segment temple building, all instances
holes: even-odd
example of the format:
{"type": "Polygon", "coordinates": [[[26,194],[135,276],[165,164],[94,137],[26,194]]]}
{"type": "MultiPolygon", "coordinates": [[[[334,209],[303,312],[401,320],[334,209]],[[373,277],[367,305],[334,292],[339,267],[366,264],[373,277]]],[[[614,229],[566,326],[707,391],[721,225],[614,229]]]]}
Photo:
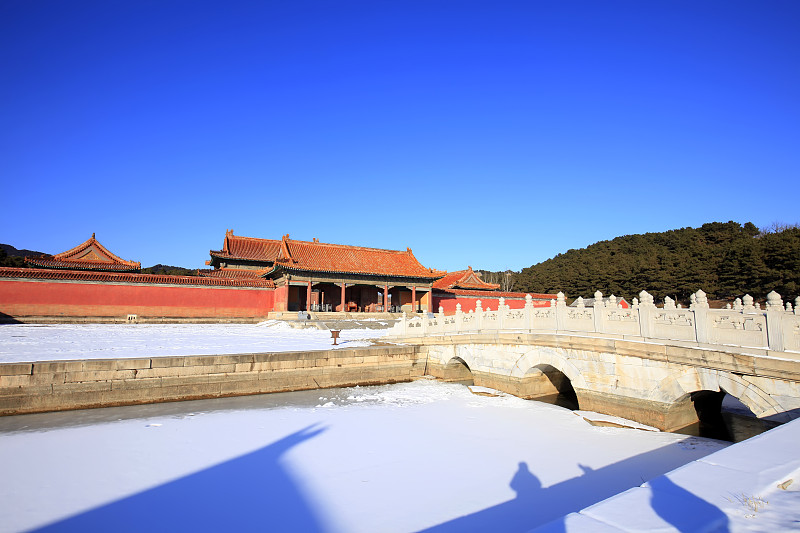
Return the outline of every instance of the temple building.
{"type": "Polygon", "coordinates": [[[0,322],[23,321],[30,319],[81,320],[88,318],[114,322],[136,321],[140,318],[163,320],[201,320],[220,321],[265,318],[273,308],[274,284],[269,280],[256,277],[251,278],[182,276],[140,273],[141,263],[134,261],[126,261],[109,251],[92,235],[88,240],[69,250],[58,254],[24,258],[30,268],[0,267],[0,322]]]}
{"type": "MultiPolygon", "coordinates": [[[[481,300],[481,306],[484,310],[489,309],[497,309],[502,297],[504,305],[512,309],[523,308],[525,303],[526,293],[500,291],[500,285],[484,282],[479,274],[473,271],[471,266],[464,270],[448,273],[433,284],[433,290],[434,298],[437,308],[441,307],[446,314],[451,314],[456,311],[457,304],[465,312],[475,310],[477,301],[481,300]]],[[[531,294],[534,307],[550,306],[550,301],[557,299],[555,294],[531,294]]]]}
{"type": "Polygon", "coordinates": [[[435,309],[432,302],[433,282],[446,274],[421,265],[410,248],[400,251],[336,244],[295,240],[286,235],[280,240],[261,239],[236,236],[228,229],[221,250],[210,250],[211,259],[207,263],[215,269],[201,272],[203,276],[254,276],[273,281],[275,285],[275,311],[372,312],[415,312],[435,309]]]}
{"type": "MultiPolygon", "coordinates": [[[[526,294],[500,291],[498,285],[487,283],[472,269],[449,273],[422,266],[409,247],[404,251],[296,240],[285,235],[279,240],[236,236],[230,229],[225,234],[222,249],[210,251],[209,270],[199,270],[195,276],[142,274],[140,262],[123,260],[98,242],[94,234],[78,246],[59,254],[25,258],[30,268],[0,267],[0,321],[32,319],[101,319],[114,322],[144,319],[161,320],[260,320],[279,316],[283,312],[411,313],[443,311],[448,314],[473,311],[479,299],[483,309],[497,309],[500,304],[516,309],[524,307],[526,294]]],[[[556,295],[532,295],[535,306],[549,305],[556,295]]]]}
{"type": "Polygon", "coordinates": [[[54,255],[44,255],[37,257],[26,257],[25,261],[29,266],[47,269],[112,272],[129,273],[141,271],[141,262],[127,261],[113,254],[97,241],[94,232],[89,239],[81,244],[67,251],[54,255]]]}

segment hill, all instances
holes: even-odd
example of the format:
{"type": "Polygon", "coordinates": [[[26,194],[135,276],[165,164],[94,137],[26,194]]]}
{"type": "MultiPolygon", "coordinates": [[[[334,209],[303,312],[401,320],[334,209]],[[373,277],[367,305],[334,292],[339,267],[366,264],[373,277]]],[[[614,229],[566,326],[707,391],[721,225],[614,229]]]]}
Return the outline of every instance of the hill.
{"type": "Polygon", "coordinates": [[[645,289],[658,299],[668,296],[686,301],[691,294],[702,288],[711,298],[731,299],[748,293],[761,300],[774,289],[786,298],[793,299],[800,294],[800,227],[776,225],[760,231],[753,223],[713,222],[697,228],[688,227],[664,232],[622,236],[608,241],[602,241],[578,250],[570,250],[551,259],[524,269],[513,276],[513,291],[549,293],[562,291],[570,297],[590,296],[597,290],[631,299],[645,289]]]}
{"type": "Polygon", "coordinates": [[[24,256],[38,256],[43,255],[43,252],[34,251],[25,249],[17,249],[13,246],[0,243],[0,266],[5,267],[12,267],[23,268],[26,266],[24,260],[24,256]]]}
{"type": "Polygon", "coordinates": [[[189,269],[181,267],[158,264],[151,267],[145,268],[141,270],[142,273],[149,274],[175,275],[188,276],[197,276],[197,269],[189,269]]]}

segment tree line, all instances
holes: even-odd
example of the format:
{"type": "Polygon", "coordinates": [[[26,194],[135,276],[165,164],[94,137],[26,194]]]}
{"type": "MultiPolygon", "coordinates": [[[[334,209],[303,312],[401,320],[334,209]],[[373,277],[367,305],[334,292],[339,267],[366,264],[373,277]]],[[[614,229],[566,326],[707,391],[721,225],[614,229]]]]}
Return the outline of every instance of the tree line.
{"type": "Polygon", "coordinates": [[[520,292],[555,293],[561,291],[573,299],[579,296],[590,297],[598,290],[607,295],[625,296],[629,301],[642,290],[646,290],[659,300],[667,296],[686,302],[691,294],[702,288],[711,299],[731,299],[747,294],[762,300],[772,289],[791,300],[800,295],[800,226],[777,224],[761,229],[749,222],[742,225],[733,221],[725,223],[715,222],[705,224],[698,228],[683,228],[664,232],[622,236],[593,244],[583,249],[571,250],[517,272],[484,273],[484,279],[507,279],[506,285],[520,292]]]}

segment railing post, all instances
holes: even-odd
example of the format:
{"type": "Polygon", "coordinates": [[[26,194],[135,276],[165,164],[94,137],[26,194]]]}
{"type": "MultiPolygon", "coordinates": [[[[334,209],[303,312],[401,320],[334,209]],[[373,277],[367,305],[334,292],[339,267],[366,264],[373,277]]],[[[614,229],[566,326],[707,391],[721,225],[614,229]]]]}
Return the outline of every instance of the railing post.
{"type": "Polygon", "coordinates": [[[640,336],[643,338],[652,338],[653,332],[652,324],[653,316],[653,310],[656,308],[653,296],[643,290],[639,295],[639,301],[638,308],[639,318],[640,336]]]}
{"type": "Polygon", "coordinates": [[[498,332],[502,331],[504,326],[505,304],[505,300],[503,297],[499,297],[499,303],[497,312],[498,314],[498,318],[497,322],[498,332]]]}
{"type": "Polygon", "coordinates": [[[532,297],[530,294],[526,294],[525,300],[524,313],[525,325],[527,328],[528,332],[533,333],[533,306],[532,297]]]}
{"type": "Polygon", "coordinates": [[[770,350],[777,351],[784,351],[783,329],[785,309],[784,311],[781,295],[774,291],[772,291],[767,295],[766,314],[768,346],[770,350]]]}
{"type": "Polygon", "coordinates": [[[593,311],[594,309],[594,325],[596,333],[605,333],[605,319],[603,297],[602,293],[597,290],[594,294],[593,311]]]}
{"type": "Polygon", "coordinates": [[[459,302],[456,306],[455,318],[456,332],[460,333],[463,328],[463,315],[461,305],[459,302]]]}
{"type": "Polygon", "coordinates": [[[698,290],[694,295],[693,302],[689,307],[694,311],[696,339],[698,343],[710,343],[709,313],[708,315],[709,306],[706,295],[703,290],[698,290]]]}
{"type": "Polygon", "coordinates": [[[475,315],[475,326],[478,333],[483,333],[483,315],[482,304],[481,300],[477,300],[475,306],[474,317],[475,315]]]}
{"type": "Polygon", "coordinates": [[[557,292],[557,298],[555,311],[556,317],[556,331],[565,331],[566,316],[567,310],[566,304],[564,292],[557,292]]]}

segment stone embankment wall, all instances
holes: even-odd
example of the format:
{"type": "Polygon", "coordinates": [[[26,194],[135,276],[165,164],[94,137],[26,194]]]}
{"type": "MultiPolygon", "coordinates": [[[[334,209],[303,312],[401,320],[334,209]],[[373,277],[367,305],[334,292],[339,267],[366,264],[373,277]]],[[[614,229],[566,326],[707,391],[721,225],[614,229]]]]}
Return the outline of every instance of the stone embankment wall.
{"type": "Polygon", "coordinates": [[[209,398],[346,386],[383,384],[409,381],[423,375],[425,366],[424,350],[411,346],[388,346],[306,352],[144,358],[130,359],[51,361],[28,363],[0,363],[0,415],[4,415],[209,398]]]}

